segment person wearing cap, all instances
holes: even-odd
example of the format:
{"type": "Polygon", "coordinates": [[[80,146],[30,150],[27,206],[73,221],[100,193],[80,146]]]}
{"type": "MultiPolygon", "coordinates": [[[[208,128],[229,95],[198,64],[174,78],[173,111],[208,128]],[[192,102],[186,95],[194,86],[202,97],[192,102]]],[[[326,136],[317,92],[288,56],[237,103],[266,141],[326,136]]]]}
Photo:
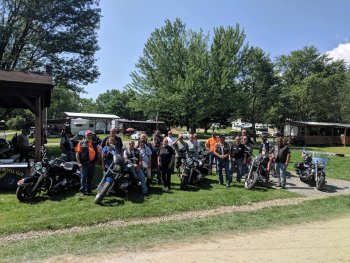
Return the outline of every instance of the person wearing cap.
{"type": "Polygon", "coordinates": [[[212,135],[212,137],[207,140],[205,144],[205,146],[210,153],[209,167],[209,171],[212,171],[212,167],[215,157],[214,153],[216,146],[217,143],[219,143],[219,138],[217,137],[217,133],[214,132],[212,135]]]}
{"type": "Polygon", "coordinates": [[[219,143],[217,143],[214,152],[213,152],[216,157],[216,172],[218,179],[218,181],[219,185],[223,185],[223,179],[222,170],[225,169],[226,181],[226,187],[230,187],[232,179],[231,174],[229,167],[229,162],[230,148],[229,144],[225,141],[225,136],[221,135],[219,137],[219,143]]]}
{"type": "Polygon", "coordinates": [[[85,195],[91,193],[91,183],[94,175],[95,169],[95,164],[98,159],[98,153],[97,146],[93,143],[92,138],[93,135],[91,130],[87,130],[85,133],[85,139],[77,144],[75,149],[76,153],[76,159],[78,163],[81,173],[81,182],[80,191],[81,195],[85,195]]]}
{"type": "Polygon", "coordinates": [[[237,166],[237,174],[236,181],[239,182],[240,182],[243,174],[243,163],[246,158],[247,153],[244,151],[246,150],[244,145],[241,142],[241,138],[240,136],[236,136],[235,141],[232,145],[231,147],[230,156],[232,161],[231,165],[232,165],[231,173],[233,176],[233,167],[237,166]]]}
{"type": "Polygon", "coordinates": [[[116,142],[115,144],[116,152],[121,155],[123,146],[122,140],[117,134],[117,129],[115,128],[111,128],[110,131],[110,135],[106,136],[102,141],[101,145],[103,149],[106,146],[108,138],[111,137],[113,137],[116,142]]]}
{"type": "Polygon", "coordinates": [[[276,174],[277,172],[279,182],[278,187],[282,187],[282,189],[285,189],[286,181],[286,168],[288,165],[290,160],[291,154],[291,152],[288,146],[284,144],[283,140],[282,138],[278,138],[276,139],[276,143],[274,146],[271,151],[271,155],[270,162],[269,166],[271,166],[271,162],[275,160],[276,174]]]}

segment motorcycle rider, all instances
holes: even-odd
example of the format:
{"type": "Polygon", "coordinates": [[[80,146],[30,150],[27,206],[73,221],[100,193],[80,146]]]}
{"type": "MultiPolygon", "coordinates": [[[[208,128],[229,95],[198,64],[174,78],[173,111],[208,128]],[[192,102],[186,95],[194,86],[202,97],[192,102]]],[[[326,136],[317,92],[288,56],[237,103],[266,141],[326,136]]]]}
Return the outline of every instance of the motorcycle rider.
{"type": "Polygon", "coordinates": [[[29,162],[29,145],[28,134],[26,130],[24,129],[23,129],[21,134],[17,137],[18,142],[18,146],[20,155],[19,158],[19,162],[22,162],[24,158],[28,164],[29,162]]]}
{"type": "Polygon", "coordinates": [[[229,188],[232,180],[231,173],[229,167],[229,162],[230,148],[229,144],[225,141],[225,136],[221,135],[219,137],[219,143],[217,143],[214,152],[213,152],[216,157],[217,162],[216,167],[217,165],[216,171],[218,179],[218,183],[219,185],[223,185],[223,179],[222,170],[225,169],[226,181],[226,186],[229,188]]]}
{"type": "Polygon", "coordinates": [[[123,156],[125,161],[127,162],[131,159],[134,158],[132,171],[134,175],[134,177],[140,180],[142,192],[145,196],[148,195],[148,191],[146,183],[144,174],[141,168],[142,166],[142,159],[140,153],[140,151],[136,148],[135,147],[135,142],[130,140],[128,149],[125,150],[123,156]]]}
{"type": "Polygon", "coordinates": [[[80,168],[81,172],[81,183],[80,192],[82,196],[86,195],[91,193],[91,183],[94,175],[95,169],[95,164],[98,159],[98,153],[97,146],[93,143],[92,139],[92,135],[93,135],[91,130],[87,130],[85,133],[85,138],[83,141],[79,142],[75,149],[76,153],[76,159],[80,168]]]}
{"type": "Polygon", "coordinates": [[[291,154],[291,152],[288,146],[284,144],[283,140],[280,136],[276,141],[276,145],[272,148],[272,157],[270,161],[274,160],[277,174],[278,175],[279,183],[278,187],[282,187],[282,189],[285,189],[286,181],[286,168],[288,165],[290,160],[291,154]]]}
{"type": "Polygon", "coordinates": [[[263,156],[269,155],[268,154],[270,151],[270,144],[268,140],[266,135],[263,135],[262,138],[261,144],[259,148],[259,154],[263,156]]]}
{"type": "Polygon", "coordinates": [[[247,153],[245,153],[246,150],[244,145],[241,142],[241,137],[237,136],[235,139],[235,142],[231,147],[230,155],[232,160],[232,170],[231,172],[233,176],[233,167],[236,166],[237,166],[237,174],[236,181],[239,182],[241,181],[243,170],[243,164],[245,159],[246,161],[246,157],[247,153]]]}
{"type": "Polygon", "coordinates": [[[210,153],[209,168],[210,173],[212,173],[212,167],[215,157],[215,156],[214,152],[216,148],[216,144],[219,143],[219,138],[217,137],[217,133],[213,132],[212,137],[207,140],[205,144],[205,146],[210,153]]]}
{"type": "Polygon", "coordinates": [[[189,141],[187,141],[189,152],[190,156],[195,157],[195,158],[198,157],[199,149],[197,141],[194,140],[194,135],[192,134],[190,134],[189,139],[189,141]]]}
{"type": "Polygon", "coordinates": [[[173,156],[175,152],[172,147],[168,145],[168,140],[166,137],[163,141],[163,144],[159,147],[157,155],[158,157],[158,166],[159,166],[161,170],[163,183],[164,191],[167,191],[171,189],[171,174],[172,170],[171,170],[173,159],[174,161],[173,156]]]}
{"type": "Polygon", "coordinates": [[[242,139],[242,143],[245,147],[245,153],[246,153],[244,157],[243,164],[242,173],[245,174],[246,174],[247,170],[247,164],[250,160],[253,153],[252,145],[249,143],[248,142],[248,138],[247,136],[243,136],[242,139]]]}
{"type": "Polygon", "coordinates": [[[114,138],[116,142],[115,145],[117,152],[117,153],[121,154],[122,152],[123,145],[122,140],[117,134],[117,129],[115,128],[111,128],[110,131],[110,135],[107,136],[103,139],[101,145],[103,149],[106,145],[107,141],[109,137],[113,137],[114,138]]]}
{"type": "Polygon", "coordinates": [[[175,165],[178,171],[179,176],[180,175],[180,171],[181,161],[182,158],[186,158],[186,153],[188,153],[188,144],[182,139],[184,139],[182,134],[179,134],[178,137],[173,144],[175,151],[176,164],[175,165]]]}

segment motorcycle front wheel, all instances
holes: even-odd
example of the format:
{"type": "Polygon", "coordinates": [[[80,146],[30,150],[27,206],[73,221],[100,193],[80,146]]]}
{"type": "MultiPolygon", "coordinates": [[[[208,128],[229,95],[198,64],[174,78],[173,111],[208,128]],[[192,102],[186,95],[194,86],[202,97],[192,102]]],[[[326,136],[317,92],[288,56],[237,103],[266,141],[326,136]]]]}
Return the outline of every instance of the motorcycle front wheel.
{"type": "Polygon", "coordinates": [[[94,203],[96,204],[100,204],[104,197],[106,196],[110,186],[111,185],[110,182],[106,181],[102,186],[101,190],[98,192],[95,198],[94,203]]]}
{"type": "Polygon", "coordinates": [[[26,185],[22,186],[18,186],[16,191],[16,195],[17,199],[21,202],[26,202],[30,201],[36,196],[37,192],[37,191],[32,192],[32,187],[35,185],[26,185]]]}
{"type": "Polygon", "coordinates": [[[258,175],[256,171],[251,171],[247,176],[245,180],[245,188],[250,190],[250,189],[254,188],[255,185],[257,181],[258,177],[258,175]]]}
{"type": "Polygon", "coordinates": [[[321,190],[323,187],[325,183],[325,176],[323,175],[319,175],[317,180],[316,182],[316,186],[317,190],[321,190]]]}
{"type": "Polygon", "coordinates": [[[182,176],[181,179],[180,186],[180,190],[184,190],[186,187],[188,183],[188,176],[182,176]]]}

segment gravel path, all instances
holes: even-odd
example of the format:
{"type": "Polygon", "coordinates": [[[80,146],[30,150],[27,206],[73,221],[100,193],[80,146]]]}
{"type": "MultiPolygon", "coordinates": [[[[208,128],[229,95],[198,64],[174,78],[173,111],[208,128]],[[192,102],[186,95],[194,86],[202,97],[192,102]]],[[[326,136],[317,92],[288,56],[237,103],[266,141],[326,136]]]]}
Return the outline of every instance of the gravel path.
{"type": "MultiPolygon", "coordinates": [[[[298,177],[291,175],[287,180],[286,190],[304,195],[305,197],[286,199],[281,199],[265,201],[238,206],[224,206],[212,209],[180,213],[159,217],[154,217],[138,219],[116,220],[91,226],[80,226],[57,230],[32,231],[23,233],[18,233],[6,236],[0,237],[0,244],[21,240],[51,236],[59,234],[83,232],[96,228],[122,227],[131,225],[148,224],[158,223],[179,220],[191,219],[207,217],[237,212],[244,212],[257,210],[270,207],[292,205],[301,204],[301,203],[309,200],[326,198],[330,196],[343,195],[350,194],[350,181],[337,180],[333,179],[327,179],[327,184],[324,189],[324,191],[317,191],[314,187],[310,187],[300,181],[298,177]]],[[[272,188],[274,188],[277,183],[277,179],[273,178],[272,188]]]]}

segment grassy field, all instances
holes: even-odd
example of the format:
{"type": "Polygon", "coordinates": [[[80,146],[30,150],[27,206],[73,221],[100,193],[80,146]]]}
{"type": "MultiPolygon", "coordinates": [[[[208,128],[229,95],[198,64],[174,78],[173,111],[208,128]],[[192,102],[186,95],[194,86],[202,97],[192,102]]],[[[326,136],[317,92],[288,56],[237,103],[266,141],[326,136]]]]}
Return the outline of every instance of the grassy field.
{"type": "MultiPolygon", "coordinates": [[[[179,180],[177,176],[173,176],[172,185],[174,189],[169,192],[163,192],[159,186],[150,187],[150,196],[144,200],[143,195],[134,193],[128,201],[124,198],[113,196],[106,198],[103,206],[93,204],[94,196],[80,197],[77,192],[66,193],[52,198],[46,195],[39,195],[36,199],[34,203],[20,203],[13,192],[0,194],[0,235],[4,235],[12,233],[32,230],[49,229],[57,229],[80,225],[90,225],[111,220],[137,217],[141,218],[146,217],[167,215],[178,212],[207,209],[227,205],[239,205],[266,200],[297,197],[299,195],[285,191],[265,188],[257,188],[251,192],[244,189],[243,183],[235,184],[229,189],[223,186],[218,186],[215,176],[210,176],[198,187],[193,187],[186,191],[179,191],[179,180]]],[[[100,178],[96,178],[95,183],[97,183],[100,178]]]]}
{"type": "Polygon", "coordinates": [[[273,227],[327,219],[350,215],[350,196],[345,196],[341,197],[333,197],[321,200],[308,201],[298,205],[266,208],[252,212],[242,212],[198,219],[178,221],[166,222],[159,224],[129,226],[117,228],[112,227],[98,228],[93,228],[80,233],[63,234],[54,236],[37,239],[20,241],[0,245],[0,257],[3,262],[10,262],[27,261],[43,259],[48,257],[59,256],[60,261],[64,261],[66,256],[70,254],[77,255],[87,255],[95,253],[117,252],[119,250],[134,250],[138,248],[146,248],[171,242],[188,242],[197,240],[201,238],[209,238],[213,236],[232,235],[248,231],[257,230],[261,230],[273,227]]]}

